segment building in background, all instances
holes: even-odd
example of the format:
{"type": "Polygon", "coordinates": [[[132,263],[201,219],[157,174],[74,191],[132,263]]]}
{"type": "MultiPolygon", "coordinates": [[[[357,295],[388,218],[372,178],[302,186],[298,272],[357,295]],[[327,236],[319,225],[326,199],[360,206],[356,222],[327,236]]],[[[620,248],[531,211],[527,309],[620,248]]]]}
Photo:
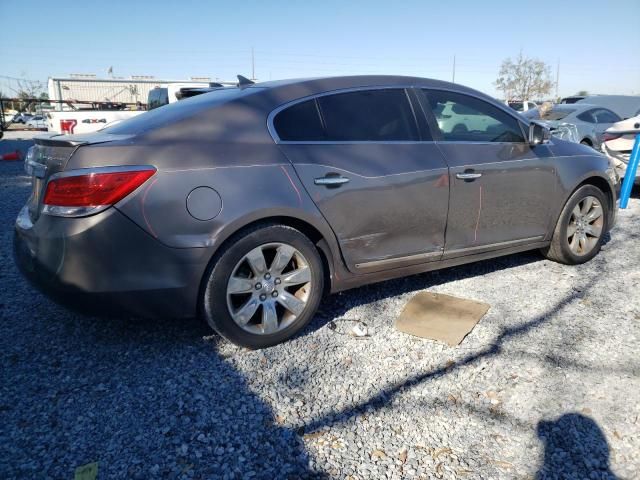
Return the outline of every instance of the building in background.
{"type": "MultiPolygon", "coordinates": [[[[50,100],[70,102],[88,102],[121,103],[134,104],[139,103],[146,104],[149,91],[157,87],[161,87],[171,83],[175,83],[200,85],[204,82],[210,82],[214,81],[222,84],[235,85],[237,82],[222,82],[205,77],[192,77],[187,80],[169,80],[157,79],[151,76],[132,76],[126,79],[122,78],[112,78],[104,79],[98,78],[94,75],[72,74],[67,78],[48,78],[48,94],[50,100]]],[[[62,104],[57,104],[59,109],[62,109],[62,104]]]]}

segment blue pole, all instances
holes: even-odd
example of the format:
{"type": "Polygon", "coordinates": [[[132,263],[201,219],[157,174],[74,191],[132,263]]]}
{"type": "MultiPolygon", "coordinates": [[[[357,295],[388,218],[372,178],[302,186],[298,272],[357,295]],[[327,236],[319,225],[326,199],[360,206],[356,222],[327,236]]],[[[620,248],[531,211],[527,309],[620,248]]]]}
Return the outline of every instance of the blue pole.
{"type": "Polygon", "coordinates": [[[626,169],[625,176],[622,186],[620,196],[620,209],[626,209],[627,207],[631,192],[633,186],[640,161],[640,133],[636,137],[631,155],[626,169]]]}

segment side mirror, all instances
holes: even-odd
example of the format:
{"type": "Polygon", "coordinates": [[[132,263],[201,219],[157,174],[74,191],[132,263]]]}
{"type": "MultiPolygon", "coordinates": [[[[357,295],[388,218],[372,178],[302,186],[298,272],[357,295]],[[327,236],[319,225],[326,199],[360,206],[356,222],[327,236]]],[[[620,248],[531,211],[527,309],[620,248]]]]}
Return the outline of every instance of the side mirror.
{"type": "Polygon", "coordinates": [[[532,121],[529,126],[528,139],[530,145],[533,146],[541,144],[548,143],[551,135],[549,128],[542,124],[532,121]]]}

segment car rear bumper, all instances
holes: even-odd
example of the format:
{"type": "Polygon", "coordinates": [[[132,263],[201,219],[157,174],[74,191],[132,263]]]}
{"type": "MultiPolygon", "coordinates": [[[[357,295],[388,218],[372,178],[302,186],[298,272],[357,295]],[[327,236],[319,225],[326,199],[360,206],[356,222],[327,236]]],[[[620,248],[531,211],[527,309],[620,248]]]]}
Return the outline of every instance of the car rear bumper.
{"type": "Polygon", "coordinates": [[[208,263],[208,252],[203,248],[177,249],[164,246],[113,207],[94,216],[79,218],[65,218],[42,215],[32,224],[25,206],[16,220],[14,239],[14,254],[16,263],[23,274],[33,285],[59,303],[74,309],[95,314],[111,314],[124,311],[147,317],[191,317],[197,313],[197,303],[200,281],[208,263]]]}

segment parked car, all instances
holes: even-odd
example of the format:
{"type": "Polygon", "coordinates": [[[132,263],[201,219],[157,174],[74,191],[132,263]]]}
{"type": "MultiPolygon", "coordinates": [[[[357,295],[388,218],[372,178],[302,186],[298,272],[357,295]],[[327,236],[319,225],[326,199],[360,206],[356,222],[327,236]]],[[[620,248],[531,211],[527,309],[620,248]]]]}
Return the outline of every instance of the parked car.
{"type": "MultiPolygon", "coordinates": [[[[616,123],[605,131],[602,146],[602,151],[612,159],[616,168],[618,174],[621,178],[625,177],[627,167],[636,136],[640,134],[640,115],[616,123]]],[[[636,173],[635,183],[640,183],[640,168],[636,173]]]]}
{"type": "Polygon", "coordinates": [[[537,108],[538,105],[534,102],[530,101],[508,101],[507,104],[508,105],[515,110],[519,112],[522,112],[530,110],[537,108]]]}
{"type": "Polygon", "coordinates": [[[173,103],[186,98],[210,91],[217,88],[224,88],[223,84],[214,82],[200,83],[189,82],[191,83],[172,83],[162,86],[156,87],[150,91],[148,95],[147,110],[152,110],[170,103],[173,103]]]}
{"type": "Polygon", "coordinates": [[[420,78],[393,76],[356,76],[303,80],[287,80],[220,89],[160,108],[90,135],[39,136],[24,162],[33,182],[33,193],[16,220],[14,245],[18,265],[30,280],[60,301],[74,306],[86,298],[94,310],[101,305],[118,305],[142,315],[192,316],[200,312],[212,328],[231,341],[250,348],[266,347],[284,341],[299,332],[312,318],[324,294],[379,281],[538,248],[550,259],[569,264],[585,263],[596,255],[616,216],[615,175],[606,157],[586,146],[549,138],[549,131],[536,122],[528,123],[515,111],[486,95],[457,84],[420,78]]]}
{"type": "Polygon", "coordinates": [[[568,105],[558,104],[554,105],[549,109],[537,109],[526,113],[526,117],[532,119],[539,119],[552,129],[557,128],[562,125],[574,125],[577,130],[577,138],[580,143],[587,145],[599,150],[605,130],[615,123],[622,120],[617,114],[608,109],[587,104],[578,103],[568,105]]]}
{"type": "Polygon", "coordinates": [[[34,115],[36,116],[32,116],[28,121],[27,119],[26,126],[29,128],[47,128],[47,125],[45,119],[43,115],[34,115]]]}
{"type": "Polygon", "coordinates": [[[574,95],[574,96],[565,97],[561,99],[560,103],[563,104],[573,104],[585,98],[585,96],[578,95],[574,95]]]}
{"type": "Polygon", "coordinates": [[[19,113],[15,114],[12,120],[13,124],[14,123],[26,124],[33,116],[32,114],[26,113],[22,112],[24,113],[19,113]]]}
{"type": "Polygon", "coordinates": [[[594,95],[590,96],[586,96],[577,103],[583,104],[582,103],[604,107],[614,112],[623,119],[627,119],[640,114],[640,96],[626,95],[594,95]]]}

